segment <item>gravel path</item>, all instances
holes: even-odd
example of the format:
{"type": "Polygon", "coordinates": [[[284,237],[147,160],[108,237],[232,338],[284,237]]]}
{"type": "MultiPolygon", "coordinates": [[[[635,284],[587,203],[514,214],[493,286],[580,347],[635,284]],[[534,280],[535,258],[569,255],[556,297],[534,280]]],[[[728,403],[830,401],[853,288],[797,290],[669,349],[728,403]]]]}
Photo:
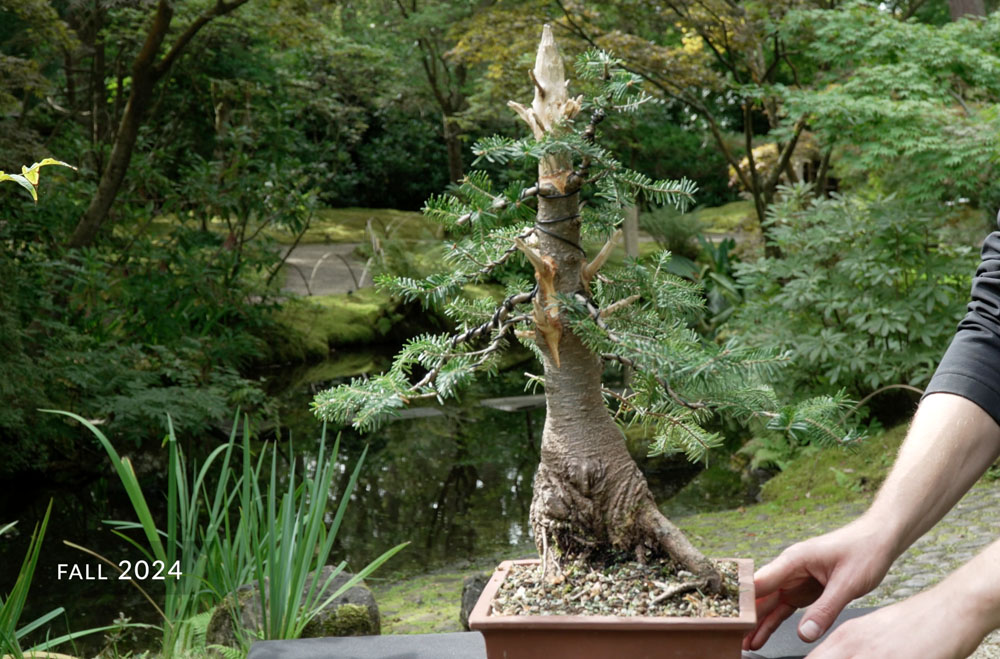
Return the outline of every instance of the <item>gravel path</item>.
{"type": "MultiPolygon", "coordinates": [[[[938,524],[915,543],[898,559],[881,585],[866,597],[856,601],[857,606],[884,606],[906,598],[937,583],[1000,536],[1000,521],[997,516],[1000,509],[1000,483],[990,482],[973,488],[938,524]]],[[[1000,659],[1000,632],[993,632],[972,656],[976,659],[1000,659]]],[[[1000,575],[984,575],[984,578],[999,579],[1000,575]]]]}
{"type": "Polygon", "coordinates": [[[365,261],[354,254],[358,243],[304,244],[296,247],[286,261],[284,266],[286,275],[283,290],[304,296],[313,295],[327,295],[349,292],[361,287],[371,285],[371,278],[367,275],[363,276],[365,269],[365,261]]]}

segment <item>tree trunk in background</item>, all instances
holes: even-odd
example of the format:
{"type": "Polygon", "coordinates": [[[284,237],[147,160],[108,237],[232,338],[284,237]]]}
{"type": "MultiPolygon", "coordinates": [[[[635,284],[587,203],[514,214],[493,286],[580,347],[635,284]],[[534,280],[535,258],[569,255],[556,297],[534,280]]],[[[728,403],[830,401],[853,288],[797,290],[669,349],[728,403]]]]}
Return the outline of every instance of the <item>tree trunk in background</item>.
{"type": "Polygon", "coordinates": [[[218,17],[229,13],[249,0],[218,0],[208,9],[193,20],[178,37],[167,53],[161,59],[159,54],[173,19],[173,1],[159,0],[153,20],[141,49],[132,64],[131,92],[115,136],[111,154],[102,172],[96,192],[68,241],[68,247],[82,247],[91,244],[108,215],[127,172],[141,126],[149,107],[155,85],[163,78],[179,55],[202,27],[218,17]]]}
{"type": "Polygon", "coordinates": [[[131,92],[116,135],[112,151],[99,181],[97,190],[69,240],[68,247],[81,247],[91,244],[107,216],[125,177],[138,136],[138,130],[142,123],[152,95],[153,81],[133,75],[131,92]]]}
{"type": "Polygon", "coordinates": [[[955,21],[965,16],[986,16],[984,0],[948,0],[951,19],[955,21]]]}
{"type": "Polygon", "coordinates": [[[448,115],[443,115],[443,136],[446,144],[448,160],[449,180],[452,183],[458,183],[464,178],[464,166],[462,152],[462,143],[460,137],[461,133],[455,120],[448,115]]]}
{"type": "MultiPolygon", "coordinates": [[[[535,337],[543,355],[546,402],[546,417],[542,437],[541,462],[535,477],[530,519],[539,553],[550,570],[558,571],[558,559],[581,556],[598,558],[610,548],[626,551],[642,561],[653,555],[668,555],[702,578],[707,589],[717,591],[722,581],[714,567],[660,512],[641,472],[627,450],[623,434],[607,410],[602,393],[602,360],[570,331],[555,296],[572,295],[589,289],[586,258],[580,247],[579,191],[582,184],[568,152],[547,157],[539,163],[538,222],[546,222],[545,229],[558,237],[536,230],[537,241],[517,244],[534,266],[538,287],[534,302],[535,337]]],[[[545,26],[533,74],[537,82],[534,102],[530,108],[511,103],[538,138],[578,112],[580,103],[568,98],[562,61],[550,30],[545,26]]]]}

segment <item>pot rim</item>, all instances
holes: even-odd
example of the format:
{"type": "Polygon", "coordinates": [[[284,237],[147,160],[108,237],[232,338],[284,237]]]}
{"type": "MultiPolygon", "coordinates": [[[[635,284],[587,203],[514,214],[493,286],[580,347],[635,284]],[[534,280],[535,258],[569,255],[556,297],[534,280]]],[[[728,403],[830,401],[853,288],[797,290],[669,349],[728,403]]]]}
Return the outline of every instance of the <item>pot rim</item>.
{"type": "Polygon", "coordinates": [[[513,565],[539,565],[540,559],[507,560],[501,563],[494,572],[469,616],[469,625],[471,629],[484,631],[514,628],[547,629],[579,629],[652,630],[660,628],[668,628],[679,631],[692,629],[726,631],[750,631],[756,625],[756,616],[753,577],[753,561],[749,559],[722,558],[716,560],[735,562],[738,567],[739,599],[739,616],[735,617],[637,616],[575,615],[522,615],[502,616],[490,615],[491,602],[513,565]]]}

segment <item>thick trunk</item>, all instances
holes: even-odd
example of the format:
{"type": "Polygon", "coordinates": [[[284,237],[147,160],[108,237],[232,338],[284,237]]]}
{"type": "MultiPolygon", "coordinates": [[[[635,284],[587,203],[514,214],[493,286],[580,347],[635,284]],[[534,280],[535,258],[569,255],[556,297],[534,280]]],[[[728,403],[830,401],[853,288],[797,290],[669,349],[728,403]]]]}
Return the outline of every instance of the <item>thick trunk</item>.
{"type": "MultiPolygon", "coordinates": [[[[546,401],[546,419],[542,437],[541,462],[534,481],[531,523],[540,553],[557,548],[560,556],[606,556],[610,549],[628,553],[643,561],[649,556],[667,554],[704,580],[707,588],[715,590],[721,583],[714,566],[660,513],[645,478],[627,450],[622,432],[613,420],[603,400],[601,377],[603,369],[601,360],[570,331],[563,331],[558,340],[558,367],[548,342],[540,337],[539,344],[543,352],[546,401]]],[[[553,267],[554,292],[568,295],[585,290],[582,277],[583,255],[566,241],[579,242],[579,219],[557,223],[559,239],[542,233],[537,250],[553,267]]],[[[556,201],[539,200],[538,220],[544,221],[576,214],[579,209],[576,196],[556,201]]]]}
{"type": "MultiPolygon", "coordinates": [[[[543,354],[547,414],[542,439],[541,462],[535,477],[530,519],[540,553],[551,569],[557,569],[557,556],[599,557],[613,551],[625,551],[643,561],[651,555],[669,555],[703,579],[706,588],[717,591],[722,581],[714,568],[659,511],[642,473],[627,451],[623,435],[602,400],[602,360],[570,331],[564,315],[558,309],[557,295],[587,294],[588,285],[584,278],[585,257],[580,244],[579,190],[581,183],[567,154],[545,158],[539,165],[539,196],[535,235],[538,241],[521,246],[535,266],[538,283],[534,313],[537,341],[543,354]]],[[[530,109],[512,104],[538,136],[575,114],[580,105],[566,95],[562,65],[547,27],[533,74],[537,85],[535,101],[530,109]]]]}

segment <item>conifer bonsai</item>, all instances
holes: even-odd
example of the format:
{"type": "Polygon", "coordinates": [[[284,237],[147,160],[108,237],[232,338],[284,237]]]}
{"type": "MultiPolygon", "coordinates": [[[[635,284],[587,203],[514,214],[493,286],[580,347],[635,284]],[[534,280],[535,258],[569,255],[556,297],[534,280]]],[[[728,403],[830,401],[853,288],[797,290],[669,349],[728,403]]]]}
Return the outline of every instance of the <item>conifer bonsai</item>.
{"type": "Polygon", "coordinates": [[[536,182],[497,191],[486,174],[471,173],[453,193],[431,198],[424,211],[458,237],[450,252],[449,271],[422,280],[381,278],[379,284],[407,298],[442,305],[460,328],[453,335],[421,336],[404,346],[388,372],[327,390],[316,397],[313,410],[323,418],[370,431],[403,406],[422,399],[446,400],[481,372],[496,372],[498,354],[515,339],[536,353],[544,373],[531,377],[545,388],[546,415],[530,513],[534,540],[548,570],[556,571],[571,558],[604,558],[616,552],[643,562],[666,554],[693,572],[701,588],[716,593],[722,586],[720,573],[660,511],[644,477],[626,447],[620,423],[645,426],[653,454],[682,451],[692,460],[703,460],[723,439],[702,426],[719,412],[795,435],[799,441],[840,439],[836,422],[845,401],[837,397],[810,400],[797,406],[779,406],[768,382],[785,359],[782,354],[703,341],[688,325],[704,302],[698,287],[668,272],[669,254],[604,269],[618,236],[623,209],[642,197],[647,203],[683,205],[696,190],[690,181],[657,181],[624,167],[600,143],[598,127],[608,115],[632,109],[649,99],[640,89],[641,80],[604,52],[590,51],[577,61],[580,80],[598,89],[590,99],[569,96],[563,63],[549,27],[545,26],[531,76],[535,93],[531,106],[508,103],[531,129],[531,136],[519,140],[492,136],[473,147],[479,159],[501,164],[519,160],[538,162],[536,182]],[[462,285],[487,279],[519,253],[534,269],[534,281],[508,276],[506,297],[501,304],[459,297],[462,285]],[[608,363],[629,368],[632,374],[629,388],[620,393],[603,387],[602,376],[608,363]],[[590,256],[582,245],[597,237],[607,241],[590,256]]]}

